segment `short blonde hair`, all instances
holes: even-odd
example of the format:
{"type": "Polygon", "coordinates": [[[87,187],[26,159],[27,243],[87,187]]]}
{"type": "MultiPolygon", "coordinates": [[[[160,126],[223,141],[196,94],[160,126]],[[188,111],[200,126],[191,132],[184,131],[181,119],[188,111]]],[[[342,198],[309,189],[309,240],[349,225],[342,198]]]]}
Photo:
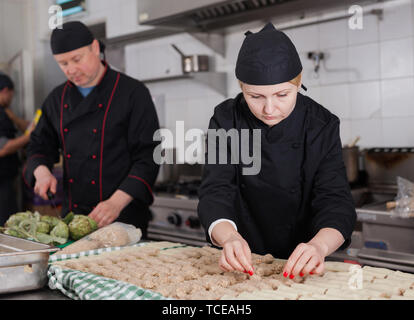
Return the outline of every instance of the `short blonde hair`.
{"type": "MultiPolygon", "coordinates": [[[[293,79],[289,81],[288,82],[294,85],[299,88],[301,85],[302,76],[302,72],[293,79]]],[[[240,89],[241,87],[242,89],[242,84],[244,83],[239,80],[240,89]]]]}
{"type": "Polygon", "coordinates": [[[302,75],[302,71],[300,74],[293,79],[288,82],[291,83],[296,86],[299,87],[301,86],[302,75]]]}

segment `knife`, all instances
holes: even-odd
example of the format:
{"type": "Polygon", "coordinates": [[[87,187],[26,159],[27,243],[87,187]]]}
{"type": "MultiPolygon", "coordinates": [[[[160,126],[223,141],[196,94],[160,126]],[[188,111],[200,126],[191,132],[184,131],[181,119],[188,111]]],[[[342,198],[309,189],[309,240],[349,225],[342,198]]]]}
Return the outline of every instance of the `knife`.
{"type": "Polygon", "coordinates": [[[48,199],[52,202],[51,203],[52,207],[56,210],[57,210],[57,207],[54,200],[55,196],[49,189],[47,192],[48,199]]]}

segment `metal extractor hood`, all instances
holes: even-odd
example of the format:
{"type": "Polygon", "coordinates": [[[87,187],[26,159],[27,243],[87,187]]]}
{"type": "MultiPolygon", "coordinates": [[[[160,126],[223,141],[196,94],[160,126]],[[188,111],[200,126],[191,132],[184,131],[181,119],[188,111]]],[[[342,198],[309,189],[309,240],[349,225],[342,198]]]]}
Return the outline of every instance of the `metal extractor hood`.
{"type": "MultiPolygon", "coordinates": [[[[293,15],[302,16],[308,13],[318,10],[324,10],[337,7],[343,7],[353,5],[354,0],[247,0],[175,0],[171,1],[161,0],[138,0],[138,9],[139,23],[143,25],[151,25],[160,27],[175,28],[190,31],[207,31],[219,29],[224,29],[239,24],[250,22],[256,20],[263,20],[285,15],[293,15]]],[[[362,0],[359,2],[364,2],[367,0],[362,0]]]]}

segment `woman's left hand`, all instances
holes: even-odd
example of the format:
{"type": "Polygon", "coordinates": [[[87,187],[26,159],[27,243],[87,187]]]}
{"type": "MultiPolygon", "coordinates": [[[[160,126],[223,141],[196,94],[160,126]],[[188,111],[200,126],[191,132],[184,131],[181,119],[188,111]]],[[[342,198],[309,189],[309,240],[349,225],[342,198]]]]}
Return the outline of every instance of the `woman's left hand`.
{"type": "Polygon", "coordinates": [[[298,275],[302,277],[308,274],[321,274],[324,270],[324,260],[327,253],[327,249],[324,245],[313,242],[306,243],[302,243],[298,245],[289,258],[284,268],[283,272],[283,276],[292,279],[298,275]]]}

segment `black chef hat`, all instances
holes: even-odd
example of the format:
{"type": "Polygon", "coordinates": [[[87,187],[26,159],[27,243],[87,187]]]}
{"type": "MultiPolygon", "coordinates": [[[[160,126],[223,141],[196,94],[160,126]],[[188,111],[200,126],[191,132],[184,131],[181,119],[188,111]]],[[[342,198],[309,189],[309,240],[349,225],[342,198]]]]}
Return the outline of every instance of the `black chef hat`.
{"type": "Polygon", "coordinates": [[[51,37],[51,48],[53,54],[60,54],[75,50],[80,48],[91,44],[95,38],[94,37],[88,27],[82,23],[78,21],[73,21],[62,24],[62,29],[57,28],[53,30],[51,37]]]}
{"type": "Polygon", "coordinates": [[[268,23],[263,29],[256,33],[253,33],[249,31],[245,33],[246,37],[240,49],[236,65],[236,77],[242,82],[253,85],[272,85],[290,81],[299,75],[303,68],[297,51],[294,45],[287,35],[275,28],[272,23],[268,23]]]}

